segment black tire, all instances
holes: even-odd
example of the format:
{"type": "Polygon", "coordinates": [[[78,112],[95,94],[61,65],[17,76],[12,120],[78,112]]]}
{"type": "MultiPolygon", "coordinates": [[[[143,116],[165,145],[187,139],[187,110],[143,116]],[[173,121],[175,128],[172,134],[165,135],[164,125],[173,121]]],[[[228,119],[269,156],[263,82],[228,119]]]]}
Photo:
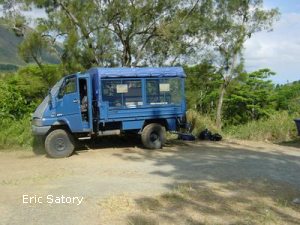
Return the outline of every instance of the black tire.
{"type": "Polygon", "coordinates": [[[161,147],[165,144],[166,138],[166,129],[162,125],[155,123],[153,123],[146,126],[145,126],[142,132],[141,138],[144,146],[149,149],[156,149],[163,148],[161,147]]]}
{"type": "Polygon", "coordinates": [[[62,129],[57,129],[48,134],[45,141],[45,148],[48,155],[53,158],[62,158],[70,156],[74,150],[75,146],[74,145],[74,141],[73,137],[64,130],[62,129]]]}

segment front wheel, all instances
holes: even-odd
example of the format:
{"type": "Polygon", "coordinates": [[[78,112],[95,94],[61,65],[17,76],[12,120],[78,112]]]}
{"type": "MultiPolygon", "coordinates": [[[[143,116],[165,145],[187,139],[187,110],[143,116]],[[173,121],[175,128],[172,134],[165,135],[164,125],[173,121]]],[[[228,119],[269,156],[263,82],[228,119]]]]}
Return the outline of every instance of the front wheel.
{"type": "Polygon", "coordinates": [[[53,158],[61,158],[70,156],[74,150],[75,147],[73,137],[64,130],[62,129],[57,129],[48,134],[45,141],[45,148],[48,155],[53,158]]]}
{"type": "Polygon", "coordinates": [[[156,149],[163,148],[161,147],[165,144],[166,136],[166,129],[162,125],[155,123],[151,123],[153,124],[149,124],[143,129],[141,137],[143,145],[147,148],[150,149],[156,149]]]}

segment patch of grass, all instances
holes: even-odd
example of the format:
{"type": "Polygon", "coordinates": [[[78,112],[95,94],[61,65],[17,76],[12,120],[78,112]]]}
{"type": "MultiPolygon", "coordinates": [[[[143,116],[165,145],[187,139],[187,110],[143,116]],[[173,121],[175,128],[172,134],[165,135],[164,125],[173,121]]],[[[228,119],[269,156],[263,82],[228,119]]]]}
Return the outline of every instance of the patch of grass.
{"type": "Polygon", "coordinates": [[[159,224],[163,225],[174,224],[190,224],[194,225],[198,224],[254,224],[265,225],[298,224],[300,217],[300,206],[291,203],[294,198],[300,196],[300,191],[288,185],[269,180],[249,179],[232,182],[223,183],[209,182],[175,184],[173,191],[154,197],[143,197],[135,200],[133,205],[126,203],[133,201],[126,198],[125,204],[123,198],[115,199],[113,205],[109,204],[109,210],[105,211],[107,204],[102,205],[106,216],[110,212],[107,221],[111,222],[107,224],[124,224],[116,222],[126,219],[128,225],[132,225],[147,224],[151,225],[159,224]],[[112,211],[111,207],[115,208],[112,211]]]}
{"type": "Polygon", "coordinates": [[[143,211],[154,210],[160,210],[162,207],[162,205],[158,199],[148,198],[150,197],[144,197],[146,198],[142,198],[137,200],[137,204],[140,206],[143,211]]]}
{"type": "Polygon", "coordinates": [[[31,125],[30,118],[31,117],[27,116],[20,120],[15,120],[11,118],[7,118],[3,119],[0,120],[0,149],[8,149],[21,147],[29,149],[30,146],[32,145],[33,139],[31,132],[31,125]]]}
{"type": "Polygon", "coordinates": [[[112,196],[98,203],[102,208],[108,209],[111,213],[123,211],[123,212],[130,211],[135,208],[135,203],[133,199],[125,194],[120,194],[122,195],[118,195],[112,196]]]}
{"type": "Polygon", "coordinates": [[[203,115],[194,110],[188,110],[187,113],[187,118],[188,122],[192,124],[193,131],[191,132],[195,135],[198,136],[200,132],[207,128],[208,129],[213,132],[218,132],[218,130],[215,123],[211,117],[206,115],[203,115]]]}
{"type": "Polygon", "coordinates": [[[184,197],[178,193],[174,192],[169,192],[171,193],[166,193],[161,195],[160,198],[164,201],[168,202],[169,203],[177,204],[177,203],[179,204],[183,202],[184,201],[184,197]]]}
{"type": "Polygon", "coordinates": [[[130,216],[128,220],[128,225],[157,225],[160,223],[154,219],[147,216],[139,215],[132,215],[134,216],[130,216]]]}
{"type": "Polygon", "coordinates": [[[282,111],[268,117],[270,118],[257,121],[253,121],[246,124],[245,125],[233,126],[226,128],[224,132],[229,136],[233,138],[248,140],[266,141],[279,142],[289,141],[295,139],[297,135],[296,127],[293,119],[296,118],[292,115],[287,114],[289,113],[282,111]]]}

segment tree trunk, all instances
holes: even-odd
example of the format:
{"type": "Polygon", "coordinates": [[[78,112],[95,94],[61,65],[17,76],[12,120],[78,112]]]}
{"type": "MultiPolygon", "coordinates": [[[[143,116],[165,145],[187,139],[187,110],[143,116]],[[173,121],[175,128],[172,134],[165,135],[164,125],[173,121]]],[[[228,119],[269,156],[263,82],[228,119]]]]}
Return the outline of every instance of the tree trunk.
{"type": "Polygon", "coordinates": [[[229,71],[229,74],[227,70],[225,77],[224,75],[223,77],[224,81],[221,86],[219,99],[218,101],[216,117],[216,123],[218,130],[221,130],[222,128],[222,115],[223,101],[227,86],[229,85],[231,81],[234,76],[234,71],[236,67],[236,63],[238,54],[236,53],[235,52],[232,56],[232,59],[229,71]]]}
{"type": "Polygon", "coordinates": [[[122,58],[123,63],[122,64],[127,67],[131,67],[132,59],[131,53],[130,42],[129,38],[127,38],[122,42],[123,44],[123,60],[122,58]]]}
{"type": "Polygon", "coordinates": [[[222,83],[219,97],[217,108],[216,119],[216,123],[218,130],[221,130],[222,128],[222,111],[224,95],[225,95],[226,87],[225,83],[226,82],[222,83]]]}

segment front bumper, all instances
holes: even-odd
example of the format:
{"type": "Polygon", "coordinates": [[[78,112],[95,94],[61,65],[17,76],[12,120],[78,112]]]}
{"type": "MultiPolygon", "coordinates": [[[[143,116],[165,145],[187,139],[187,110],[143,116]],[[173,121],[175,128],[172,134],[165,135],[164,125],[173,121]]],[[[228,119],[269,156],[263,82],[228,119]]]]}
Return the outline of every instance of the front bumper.
{"type": "Polygon", "coordinates": [[[44,135],[48,133],[47,132],[50,130],[51,126],[40,126],[32,125],[32,134],[34,135],[38,135],[36,136],[40,135],[44,135]]]}

